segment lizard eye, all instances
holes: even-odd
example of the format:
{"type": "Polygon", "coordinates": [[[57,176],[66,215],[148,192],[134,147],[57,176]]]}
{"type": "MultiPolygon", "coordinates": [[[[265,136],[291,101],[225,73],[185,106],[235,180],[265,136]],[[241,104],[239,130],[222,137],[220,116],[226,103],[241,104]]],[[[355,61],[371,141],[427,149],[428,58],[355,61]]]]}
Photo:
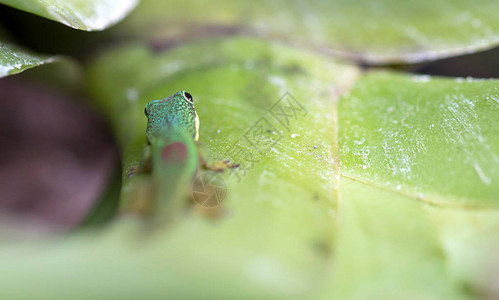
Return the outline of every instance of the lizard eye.
{"type": "Polygon", "coordinates": [[[148,115],[147,108],[146,106],[144,111],[146,118],[148,115]]]}
{"type": "Polygon", "coordinates": [[[191,94],[187,92],[184,91],[183,94],[184,98],[189,101],[192,102],[193,102],[193,99],[191,94]]]}

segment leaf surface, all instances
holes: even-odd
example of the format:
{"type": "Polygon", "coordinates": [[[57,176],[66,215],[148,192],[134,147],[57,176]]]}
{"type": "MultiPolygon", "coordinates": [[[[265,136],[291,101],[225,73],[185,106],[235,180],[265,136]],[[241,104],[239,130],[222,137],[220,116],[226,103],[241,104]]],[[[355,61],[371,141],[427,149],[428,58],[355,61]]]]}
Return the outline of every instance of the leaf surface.
{"type": "Polygon", "coordinates": [[[46,55],[34,54],[9,43],[4,42],[0,40],[0,77],[18,73],[31,68],[44,64],[53,62],[55,59],[55,57],[46,55]]]}
{"type": "Polygon", "coordinates": [[[298,0],[256,1],[211,1],[209,6],[197,1],[170,1],[146,0],[123,26],[123,33],[154,37],[155,42],[166,38],[183,38],[195,36],[224,35],[238,33],[263,36],[273,40],[278,39],[308,47],[312,46],[324,52],[353,60],[377,64],[416,62],[474,52],[496,46],[499,42],[499,20],[496,13],[499,9],[499,3],[493,0],[467,1],[463,0],[409,1],[387,0],[376,1],[362,0],[324,0],[302,1],[298,0]]]}
{"type": "Polygon", "coordinates": [[[49,0],[0,0],[0,3],[8,5],[18,9],[26,11],[61,23],[74,28],[88,31],[97,30],[102,30],[116,23],[125,17],[138,4],[139,0],[49,0]]]}

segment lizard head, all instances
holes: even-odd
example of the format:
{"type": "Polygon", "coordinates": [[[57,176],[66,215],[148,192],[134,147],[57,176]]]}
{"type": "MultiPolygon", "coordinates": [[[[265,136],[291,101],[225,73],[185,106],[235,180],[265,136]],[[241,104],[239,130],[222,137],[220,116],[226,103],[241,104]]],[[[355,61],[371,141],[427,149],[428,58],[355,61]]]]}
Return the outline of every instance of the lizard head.
{"type": "Polygon", "coordinates": [[[194,107],[194,101],[192,95],[185,91],[180,91],[171,96],[160,100],[153,100],[148,103],[145,108],[145,114],[148,120],[146,129],[147,139],[149,143],[155,138],[164,137],[165,132],[182,131],[193,137],[196,142],[198,140],[199,120],[197,113],[194,107]]]}

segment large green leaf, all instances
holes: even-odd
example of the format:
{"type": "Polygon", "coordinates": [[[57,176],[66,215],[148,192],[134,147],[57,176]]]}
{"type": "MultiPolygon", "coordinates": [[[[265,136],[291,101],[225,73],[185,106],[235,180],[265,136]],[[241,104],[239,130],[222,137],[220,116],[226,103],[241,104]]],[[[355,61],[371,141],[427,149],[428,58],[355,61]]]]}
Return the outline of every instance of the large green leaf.
{"type": "Polygon", "coordinates": [[[1,3],[53,20],[74,28],[88,31],[104,29],[116,23],[125,17],[137,4],[139,0],[52,0],[48,1],[44,0],[0,0],[1,3]]]}
{"type": "Polygon", "coordinates": [[[0,41],[0,77],[18,73],[31,68],[47,63],[53,62],[55,58],[47,55],[34,54],[11,44],[0,41]]]}
{"type": "Polygon", "coordinates": [[[495,263],[499,247],[499,211],[494,209],[486,210],[458,209],[434,207],[392,190],[387,190],[343,177],[340,181],[340,196],[339,221],[333,268],[331,275],[318,294],[326,299],[410,299],[414,298],[431,299],[462,299],[475,298],[489,294],[490,299],[496,299],[498,294],[491,294],[496,283],[499,270],[499,264],[495,263]]]}
{"type": "Polygon", "coordinates": [[[318,47],[321,51],[371,63],[414,62],[467,53],[495,46],[499,43],[499,20],[496,15],[499,10],[499,2],[492,0],[469,1],[461,0],[433,0],[411,1],[385,0],[376,1],[364,0],[321,0],[303,1],[299,0],[255,1],[211,1],[210,5],[197,1],[182,1],[144,0],[135,13],[125,22],[123,32],[127,33],[134,32],[141,36],[184,38],[191,36],[199,36],[240,33],[261,35],[274,39],[278,38],[291,42],[318,47]]]}
{"type": "MultiPolygon", "coordinates": [[[[310,158],[302,155],[300,146],[293,143],[294,153],[264,161],[265,168],[251,170],[259,173],[259,181],[249,183],[251,188],[246,190],[244,185],[234,187],[241,192],[235,199],[255,204],[271,196],[272,202],[286,201],[288,211],[293,199],[309,198],[318,184],[315,176],[310,182],[296,175],[295,166],[300,164],[322,174],[335,174],[328,180],[334,180],[333,199],[340,201],[339,208],[329,211],[336,216],[338,240],[318,242],[332,258],[334,268],[316,288],[316,296],[361,297],[392,297],[407,298],[417,293],[423,297],[457,298],[487,291],[493,282],[487,278],[492,267],[488,264],[499,248],[499,212],[495,208],[499,197],[497,157],[499,153],[497,114],[499,96],[495,80],[438,79],[421,76],[374,72],[361,78],[340,101],[338,127],[334,124],[336,107],[333,102],[329,112],[319,105],[321,113],[313,115],[318,124],[326,124],[331,139],[328,160],[335,164],[339,156],[341,173],[322,164],[308,165],[310,158]],[[308,196],[293,192],[291,197],[278,189],[282,180],[301,185],[304,180],[308,187],[308,196]],[[268,175],[268,170],[272,170],[273,187],[267,187],[264,180],[268,175]],[[320,120],[331,113],[332,121],[320,120]],[[408,269],[412,271],[406,276],[401,276],[408,269]]],[[[214,152],[223,153],[228,139],[234,134],[231,127],[236,127],[251,115],[247,105],[235,104],[245,92],[238,92],[230,98],[220,96],[242,84],[248,86],[250,77],[236,78],[238,63],[230,63],[232,72],[224,73],[221,61],[230,61],[246,57],[262,57],[255,44],[235,42],[215,47],[183,47],[156,57],[147,50],[127,50],[123,56],[109,56],[98,62],[99,78],[108,78],[113,70],[130,79],[116,78],[120,84],[100,85],[103,90],[120,85],[137,87],[149,81],[161,81],[157,97],[170,93],[177,88],[202,86],[198,108],[202,117],[205,109],[211,110],[202,120],[202,137],[214,152]],[[182,79],[174,79],[174,86],[160,74],[173,68],[182,79]],[[216,93],[208,106],[203,105],[204,94],[215,89],[216,93]],[[199,72],[192,67],[200,60],[207,61],[199,72]],[[142,57],[143,66],[137,67],[137,58],[142,57]],[[202,77],[205,72],[211,76],[202,77]]],[[[291,90],[305,85],[288,74],[282,74],[280,83],[291,90]]],[[[332,92],[344,92],[357,77],[345,73],[342,84],[332,92]]],[[[259,83],[243,90],[257,95],[266,93],[265,84],[259,83]]],[[[313,73],[321,81],[334,82],[340,79],[328,79],[325,73],[313,73]]],[[[310,141],[323,129],[317,128],[304,136],[310,141]]],[[[279,238],[284,240],[295,232],[289,223],[288,231],[279,238]]],[[[110,90],[103,99],[116,99],[110,90]]],[[[262,215],[257,211],[249,211],[249,215],[262,215]]],[[[339,66],[325,67],[335,72],[339,66]]],[[[315,91],[315,85],[308,83],[308,87],[315,91]]],[[[316,64],[307,60],[308,68],[316,64]]],[[[262,72],[258,67],[250,73],[262,72]]],[[[314,123],[305,123],[298,126],[309,126],[314,123]]],[[[276,211],[272,218],[284,212],[276,211]]],[[[234,243],[227,239],[225,246],[234,243]]],[[[288,53],[281,47],[279,52],[288,53]]]]}
{"type": "Polygon", "coordinates": [[[340,199],[336,265],[332,279],[326,286],[326,295],[334,295],[340,298],[399,298],[406,299],[416,295],[422,298],[463,298],[489,293],[499,270],[498,265],[489,263],[495,260],[499,249],[499,137],[499,93],[497,80],[446,79],[378,72],[372,72],[361,78],[352,89],[340,99],[339,108],[338,137],[341,179],[339,183],[340,199]],[[358,288],[360,281],[364,288],[358,288]]]}
{"type": "Polygon", "coordinates": [[[357,83],[355,89],[341,101],[339,108],[340,113],[339,138],[342,176],[407,195],[416,200],[438,205],[468,207],[499,207],[499,117],[499,86],[497,80],[445,79],[435,79],[425,76],[417,76],[411,77],[386,73],[375,73],[365,77],[357,83]]]}
{"type": "MultiPolygon", "coordinates": [[[[497,81],[461,81],[378,72],[361,75],[357,69],[300,51],[247,39],[230,39],[197,43],[157,53],[142,45],[131,45],[112,50],[95,61],[88,71],[88,84],[98,105],[110,118],[123,152],[123,167],[136,164],[145,141],[144,105],[148,100],[167,96],[184,88],[193,95],[201,121],[201,140],[213,155],[246,165],[249,161],[231,154],[232,147],[238,143],[258,161],[246,173],[224,174],[229,190],[218,219],[206,217],[201,209],[194,208],[174,226],[151,231],[139,220],[120,218],[112,227],[96,232],[81,233],[65,240],[23,244],[3,242],[0,256],[10,257],[2,265],[10,272],[0,272],[0,293],[6,296],[89,297],[139,297],[149,296],[243,298],[264,297],[379,298],[467,298],[487,293],[499,269],[491,264],[499,248],[499,215],[495,202],[498,197],[494,155],[498,155],[497,124],[497,81]],[[275,127],[274,136],[283,136],[270,146],[267,139],[251,146],[246,134],[262,117],[275,127]],[[277,100],[295,99],[296,116],[287,108],[289,124],[272,109],[277,100]],[[419,155],[418,159],[398,159],[400,153],[419,155]],[[487,168],[473,153],[490,160],[487,168]],[[451,161],[441,158],[444,149],[451,161]],[[473,166],[479,163],[482,174],[473,166]],[[408,178],[408,166],[414,176],[408,178]]],[[[123,176],[122,201],[148,196],[142,192],[143,178],[123,176]]]]}
{"type": "MultiPolygon", "coordinates": [[[[217,220],[208,219],[195,210],[188,215],[175,227],[150,233],[136,224],[122,220],[113,228],[98,234],[76,236],[63,245],[57,243],[38,248],[35,253],[25,260],[22,244],[3,248],[2,254],[8,255],[14,271],[9,273],[8,286],[0,286],[1,294],[69,296],[92,287],[86,296],[107,295],[146,295],[199,296],[203,290],[217,296],[265,296],[300,295],[312,289],[328,269],[328,254],[334,239],[334,212],[336,207],[335,178],[337,162],[333,161],[334,137],[331,133],[335,119],[334,108],[336,95],[358,74],[355,68],[327,62],[305,53],[249,40],[230,40],[196,44],[158,55],[142,45],[116,49],[95,62],[89,72],[89,84],[101,106],[112,119],[123,151],[124,166],[137,161],[145,141],[145,118],[143,111],[145,103],[152,98],[161,98],[183,88],[187,89],[194,97],[201,121],[201,139],[214,155],[223,156],[262,117],[267,119],[282,137],[278,142],[265,148],[254,167],[245,174],[227,174],[228,195],[221,208],[222,218],[217,220]],[[287,129],[268,111],[282,96],[295,98],[302,107],[296,119],[292,117],[287,129]],[[79,281],[68,276],[59,277],[67,272],[79,276],[79,281]],[[110,278],[118,285],[101,285],[110,278]],[[18,284],[30,284],[30,289],[20,289],[18,284]],[[20,266],[17,260],[22,258],[24,262],[20,266]],[[35,279],[44,273],[44,279],[35,279]]],[[[133,192],[141,182],[137,177],[124,177],[122,197],[138,196],[133,192]]]]}

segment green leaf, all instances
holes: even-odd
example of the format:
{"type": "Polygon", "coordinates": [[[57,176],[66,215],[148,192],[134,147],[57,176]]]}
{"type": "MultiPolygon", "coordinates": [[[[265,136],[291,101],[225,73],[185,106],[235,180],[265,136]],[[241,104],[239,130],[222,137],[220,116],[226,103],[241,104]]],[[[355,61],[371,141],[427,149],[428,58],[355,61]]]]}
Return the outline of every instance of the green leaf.
{"type": "MultiPolygon", "coordinates": [[[[498,174],[499,138],[497,115],[499,97],[496,80],[447,79],[382,72],[369,73],[357,80],[357,75],[345,71],[340,83],[333,84],[333,93],[344,93],[337,108],[333,98],[321,104],[315,101],[305,107],[319,110],[309,116],[315,120],[295,125],[307,134],[295,138],[311,141],[314,146],[326,145],[325,157],[333,166],[325,165],[299,153],[308,148],[293,142],[289,146],[293,151],[262,161],[262,167],[251,170],[259,180],[251,180],[247,176],[231,190],[238,201],[250,204],[243,209],[248,215],[257,216],[260,223],[286,215],[294,206],[300,210],[276,239],[287,240],[297,232],[296,223],[307,226],[314,220],[305,218],[308,208],[300,200],[307,199],[323,186],[325,194],[332,195],[330,212],[336,221],[335,234],[315,240],[326,254],[332,271],[324,271],[307,292],[322,298],[409,298],[416,295],[426,298],[463,298],[488,292],[494,281],[488,278],[490,273],[499,272],[499,266],[490,265],[499,248],[498,174]],[[256,204],[267,201],[281,208],[267,215],[256,209],[256,204]],[[329,174],[326,179],[334,182],[333,188],[328,190],[316,174],[329,174]],[[316,142],[312,142],[325,127],[329,133],[316,142]],[[297,169],[314,171],[302,177],[297,169]],[[301,195],[295,187],[304,187],[308,192],[301,195]],[[265,184],[270,173],[272,185],[265,184]],[[355,81],[354,88],[348,91],[349,84],[355,81]],[[338,108],[338,124],[334,121],[338,108]],[[339,171],[334,165],[340,160],[339,171]]],[[[146,92],[146,99],[160,97],[181,88],[188,89],[200,98],[197,104],[201,119],[201,137],[215,153],[224,153],[227,140],[233,139],[238,125],[252,115],[252,105],[263,105],[256,99],[267,98],[265,80],[249,85],[252,76],[237,77],[242,63],[232,62],[227,72],[221,61],[238,61],[240,56],[253,57],[243,65],[255,73],[274,80],[273,72],[264,68],[275,61],[277,66],[288,49],[280,47],[276,57],[258,51],[257,43],[234,42],[215,47],[210,44],[175,49],[157,56],[141,47],[124,51],[119,56],[114,52],[96,63],[94,86],[99,82],[100,97],[108,106],[111,99],[123,104],[124,95],[136,95],[140,99],[142,92],[115,91],[117,86],[135,87],[152,86],[153,93],[146,92]],[[115,71],[123,76],[105,85],[101,80],[115,71]],[[212,61],[198,68],[199,60],[212,61]],[[226,98],[229,89],[236,89],[235,93],[226,98]],[[248,90],[255,96],[244,96],[248,90]],[[259,56],[261,63],[253,62],[259,56]]],[[[308,74],[296,80],[292,74],[281,74],[281,84],[294,92],[299,87],[307,86],[312,94],[321,83],[336,82],[341,78],[328,78],[342,68],[324,63],[329,72],[308,74]],[[313,82],[304,83],[312,76],[313,82]]],[[[241,219],[247,235],[259,235],[252,222],[241,219]]],[[[315,60],[306,60],[289,69],[316,68],[315,60]]],[[[132,117],[127,115],[118,127],[130,134],[131,128],[123,127],[132,117]]],[[[238,237],[217,242],[232,246],[238,237]]],[[[236,205],[232,207],[236,220],[240,216],[236,205]]],[[[316,223],[315,231],[323,230],[323,224],[316,223]]],[[[137,107],[136,117],[146,121],[137,107]]],[[[315,213],[320,215],[326,207],[319,207],[315,213]]],[[[216,274],[222,281],[223,275],[216,274]]],[[[307,98],[305,93],[299,99],[307,98]]]]}
{"type": "Polygon", "coordinates": [[[36,54],[30,52],[13,45],[0,41],[0,77],[15,74],[34,67],[44,64],[53,62],[57,59],[53,56],[51,56],[36,54]]]}
{"type": "MultiPolygon", "coordinates": [[[[10,272],[0,272],[0,294],[9,298],[41,296],[67,298],[83,294],[90,297],[156,297],[271,298],[296,297],[380,299],[407,298],[464,299],[486,295],[494,285],[499,267],[492,265],[499,248],[499,212],[497,208],[497,174],[494,156],[498,154],[497,125],[497,81],[438,79],[382,72],[362,74],[354,67],[340,64],[306,52],[250,39],[236,38],[201,42],[158,52],[142,45],[127,45],[111,50],[92,63],[88,70],[87,81],[96,103],[109,117],[122,150],[124,168],[137,163],[145,141],[145,117],[142,110],[148,100],[163,98],[183,88],[191,93],[200,117],[200,139],[216,158],[228,158],[250,168],[244,173],[224,173],[229,193],[217,212],[219,218],[208,217],[195,203],[174,227],[152,229],[139,220],[123,217],[109,228],[81,233],[65,239],[43,243],[2,243],[0,256],[10,257],[3,265],[10,272]],[[262,130],[267,137],[255,143],[254,127],[262,120],[268,121],[276,130],[262,130]],[[234,155],[238,142],[246,156],[234,155]],[[480,161],[471,158],[486,159],[490,170],[480,161]],[[473,163],[479,163],[483,174],[479,174],[473,163]],[[284,111],[274,109],[285,104],[284,111]]],[[[147,200],[143,177],[123,176],[122,202],[131,199],[147,200]]]]}
{"type": "Polygon", "coordinates": [[[238,32],[258,35],[316,47],[321,51],[354,60],[358,60],[376,64],[400,62],[417,62],[467,53],[493,47],[499,43],[499,20],[496,15],[499,8],[499,2],[492,0],[471,1],[459,0],[434,0],[412,1],[384,0],[379,1],[359,0],[355,1],[345,0],[330,1],[326,0],[303,1],[299,0],[255,1],[211,1],[209,7],[200,1],[176,1],[150,0],[144,2],[124,25],[121,31],[127,34],[134,32],[140,36],[148,35],[155,37],[155,41],[168,37],[172,38],[227,34],[238,32]]]}
{"type": "MultiPolygon", "coordinates": [[[[405,299],[417,295],[422,298],[466,298],[490,293],[499,272],[499,265],[490,263],[496,259],[499,248],[499,119],[499,93],[497,80],[448,79],[406,75],[386,72],[371,72],[361,78],[349,92],[339,100],[338,133],[341,178],[339,182],[340,198],[338,237],[336,244],[336,266],[331,279],[321,294],[338,298],[405,299]]],[[[498,295],[490,294],[491,299],[498,295]]]]}
{"type": "Polygon", "coordinates": [[[126,16],[130,11],[134,9],[139,0],[54,0],[49,1],[39,0],[0,0],[1,3],[59,22],[74,28],[88,31],[97,30],[102,30],[118,22],[126,16]]]}
{"type": "MultiPolygon", "coordinates": [[[[335,251],[335,267],[323,294],[333,299],[406,299],[416,297],[426,299],[458,299],[465,298],[459,281],[446,265],[447,249],[442,248],[442,242],[439,238],[438,226],[432,222],[425,205],[398,194],[361,183],[343,178],[339,181],[341,192],[340,223],[335,251]]],[[[466,257],[475,262],[476,258],[466,257]]]]}
{"type": "MultiPolygon", "coordinates": [[[[334,136],[329,132],[335,121],[335,115],[322,113],[334,110],[336,95],[359,74],[354,67],[340,65],[287,48],[244,39],[200,43],[176,49],[170,52],[155,53],[145,46],[133,46],[111,51],[92,64],[88,82],[99,104],[111,118],[123,151],[124,167],[139,159],[141,150],[145,143],[145,125],[144,106],[151,98],[160,98],[184,88],[192,94],[201,120],[201,139],[214,155],[223,156],[262,117],[266,118],[282,137],[274,144],[257,144],[269,150],[257,157],[259,162],[245,174],[227,174],[228,195],[220,208],[221,219],[209,218],[198,212],[196,207],[175,226],[151,231],[130,219],[123,218],[108,230],[78,235],[61,243],[57,242],[34,247],[33,254],[26,258],[23,244],[5,245],[0,251],[0,256],[7,255],[14,272],[0,274],[0,286],[0,294],[10,295],[66,297],[84,291],[87,296],[111,295],[133,297],[133,295],[193,297],[209,290],[212,297],[243,296],[275,297],[300,295],[312,289],[328,270],[327,262],[334,237],[335,185],[334,136]],[[276,102],[290,94],[303,107],[296,118],[291,118],[287,130],[269,111],[276,102]],[[103,285],[110,277],[118,285],[103,285]],[[31,289],[20,289],[20,285],[28,284],[31,289]],[[78,274],[79,281],[66,274],[78,274]]],[[[123,197],[138,196],[133,192],[140,183],[140,177],[124,178],[122,192],[123,197]]]]}
{"type": "Polygon", "coordinates": [[[339,107],[339,138],[342,176],[407,195],[416,200],[438,205],[464,207],[499,207],[499,110],[499,92],[497,80],[445,79],[387,73],[372,73],[362,78],[348,95],[341,100],[339,107]]]}
{"type": "Polygon", "coordinates": [[[338,215],[339,221],[332,274],[317,294],[326,299],[406,299],[416,297],[426,299],[475,299],[487,295],[493,300],[499,295],[493,290],[499,274],[499,264],[495,263],[499,246],[499,213],[498,209],[482,210],[443,208],[428,205],[392,191],[355,181],[342,177],[340,181],[340,192],[341,203],[338,215]]]}

